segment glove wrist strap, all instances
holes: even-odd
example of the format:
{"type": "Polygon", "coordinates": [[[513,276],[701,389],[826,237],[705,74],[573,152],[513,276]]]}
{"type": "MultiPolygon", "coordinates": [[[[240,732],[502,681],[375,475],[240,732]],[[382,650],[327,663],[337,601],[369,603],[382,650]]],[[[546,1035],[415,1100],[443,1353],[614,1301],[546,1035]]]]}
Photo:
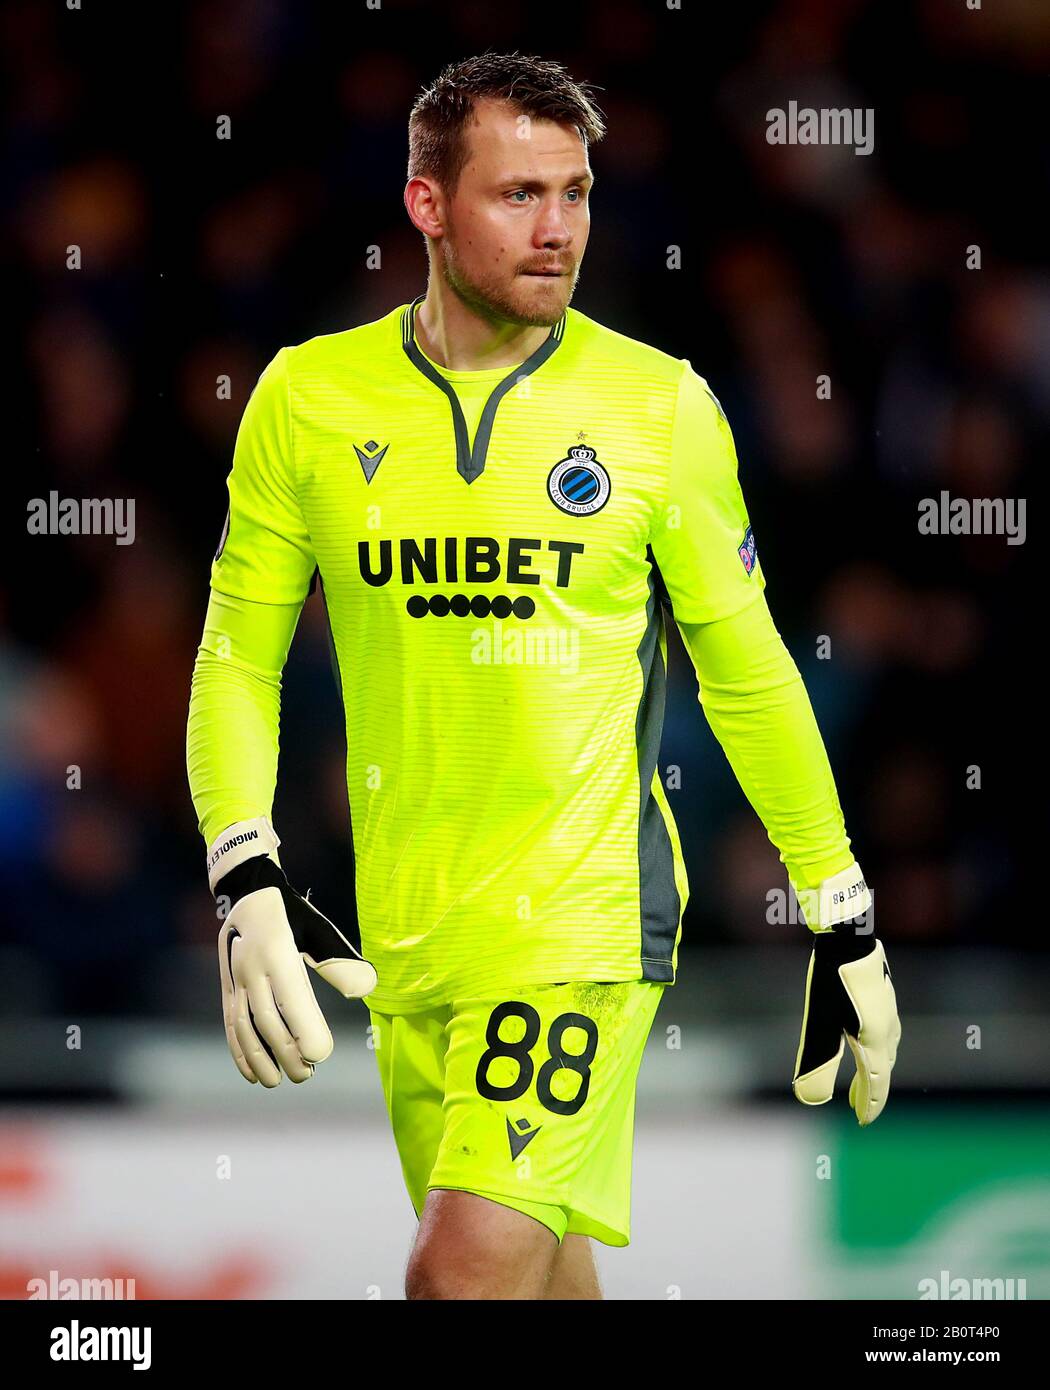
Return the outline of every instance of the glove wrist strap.
{"type": "Polygon", "coordinates": [[[806,923],[815,933],[842,925],[853,923],[870,915],[873,905],[872,895],[866,884],[859,864],[855,862],[846,869],[822,881],[816,889],[795,889],[800,911],[806,923]]]}
{"type": "Polygon", "coordinates": [[[207,853],[207,870],[211,892],[215,895],[220,880],[225,878],[239,865],[259,856],[267,856],[275,864],[279,863],[276,852],[280,842],[267,817],[258,817],[234,823],[225,829],[210,846],[207,853]]]}
{"type": "Polygon", "coordinates": [[[247,895],[267,887],[276,887],[284,892],[290,888],[285,874],[279,865],[265,855],[258,855],[240,863],[224,874],[214,890],[217,897],[221,894],[229,899],[231,907],[247,895]]]}
{"type": "Polygon", "coordinates": [[[838,924],[833,928],[813,933],[813,947],[818,959],[838,965],[846,964],[863,958],[871,954],[877,944],[872,922],[864,917],[838,924]]]}

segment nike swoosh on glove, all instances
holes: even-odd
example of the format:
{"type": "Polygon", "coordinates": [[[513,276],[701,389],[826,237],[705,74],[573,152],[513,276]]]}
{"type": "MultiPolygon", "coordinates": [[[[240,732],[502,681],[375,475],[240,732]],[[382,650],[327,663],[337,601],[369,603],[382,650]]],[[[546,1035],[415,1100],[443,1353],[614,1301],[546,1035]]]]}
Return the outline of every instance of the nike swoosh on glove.
{"type": "Polygon", "coordinates": [[[334,1045],[330,1029],[318,1004],[306,970],[307,963],[346,998],[364,997],[376,987],[377,975],[334,924],[289,885],[281,867],[262,854],[240,863],[217,882],[215,894],[228,896],[233,904],[219,932],[218,945],[226,1035],[235,1063],[245,1079],[271,1088],[280,1084],[282,1069],[294,1083],[312,1077],[316,1065],[330,1055],[334,1045]]]}
{"type": "Polygon", "coordinates": [[[815,934],[807,978],[804,1016],[792,1087],[796,1098],[806,1105],[822,1105],[831,1099],[844,1045],[848,1042],[857,1066],[850,1086],[849,1102],[862,1126],[872,1123],[885,1107],[901,1032],[893,985],[883,946],[871,933],[858,934],[858,923],[848,922],[815,934]]]}

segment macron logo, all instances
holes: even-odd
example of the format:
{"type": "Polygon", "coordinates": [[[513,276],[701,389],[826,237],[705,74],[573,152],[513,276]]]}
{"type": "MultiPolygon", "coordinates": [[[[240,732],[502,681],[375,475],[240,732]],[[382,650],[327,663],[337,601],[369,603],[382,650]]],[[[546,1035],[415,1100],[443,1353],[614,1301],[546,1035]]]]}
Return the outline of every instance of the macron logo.
{"type": "Polygon", "coordinates": [[[542,1126],[529,1130],[529,1122],[523,1118],[518,1120],[513,1127],[508,1117],[506,1122],[512,1162],[516,1159],[535,1136],[539,1133],[542,1126]]]}
{"type": "Polygon", "coordinates": [[[362,449],[355,444],[354,448],[364,473],[366,482],[370,482],[374,474],[386,453],[389,445],[384,445],[381,450],[375,440],[368,440],[362,449]]]}

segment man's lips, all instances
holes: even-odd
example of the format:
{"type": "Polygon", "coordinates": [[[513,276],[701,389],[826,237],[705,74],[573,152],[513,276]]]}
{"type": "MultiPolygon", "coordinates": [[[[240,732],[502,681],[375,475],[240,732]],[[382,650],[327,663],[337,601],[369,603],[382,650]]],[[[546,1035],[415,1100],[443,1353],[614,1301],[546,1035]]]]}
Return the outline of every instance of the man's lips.
{"type": "Polygon", "coordinates": [[[555,268],[548,268],[527,270],[522,274],[552,278],[562,276],[568,272],[564,269],[555,268]]]}

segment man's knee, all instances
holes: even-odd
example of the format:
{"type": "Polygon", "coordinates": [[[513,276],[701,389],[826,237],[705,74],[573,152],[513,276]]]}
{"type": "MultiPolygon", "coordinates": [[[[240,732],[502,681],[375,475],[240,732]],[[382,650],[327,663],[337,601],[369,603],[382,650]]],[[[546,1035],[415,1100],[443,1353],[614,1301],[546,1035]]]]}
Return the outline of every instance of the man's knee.
{"type": "Polygon", "coordinates": [[[436,1189],[429,1192],[406,1275],[407,1299],[529,1299],[542,1297],[558,1246],[554,1233],[533,1218],[478,1194],[436,1189]]]}

